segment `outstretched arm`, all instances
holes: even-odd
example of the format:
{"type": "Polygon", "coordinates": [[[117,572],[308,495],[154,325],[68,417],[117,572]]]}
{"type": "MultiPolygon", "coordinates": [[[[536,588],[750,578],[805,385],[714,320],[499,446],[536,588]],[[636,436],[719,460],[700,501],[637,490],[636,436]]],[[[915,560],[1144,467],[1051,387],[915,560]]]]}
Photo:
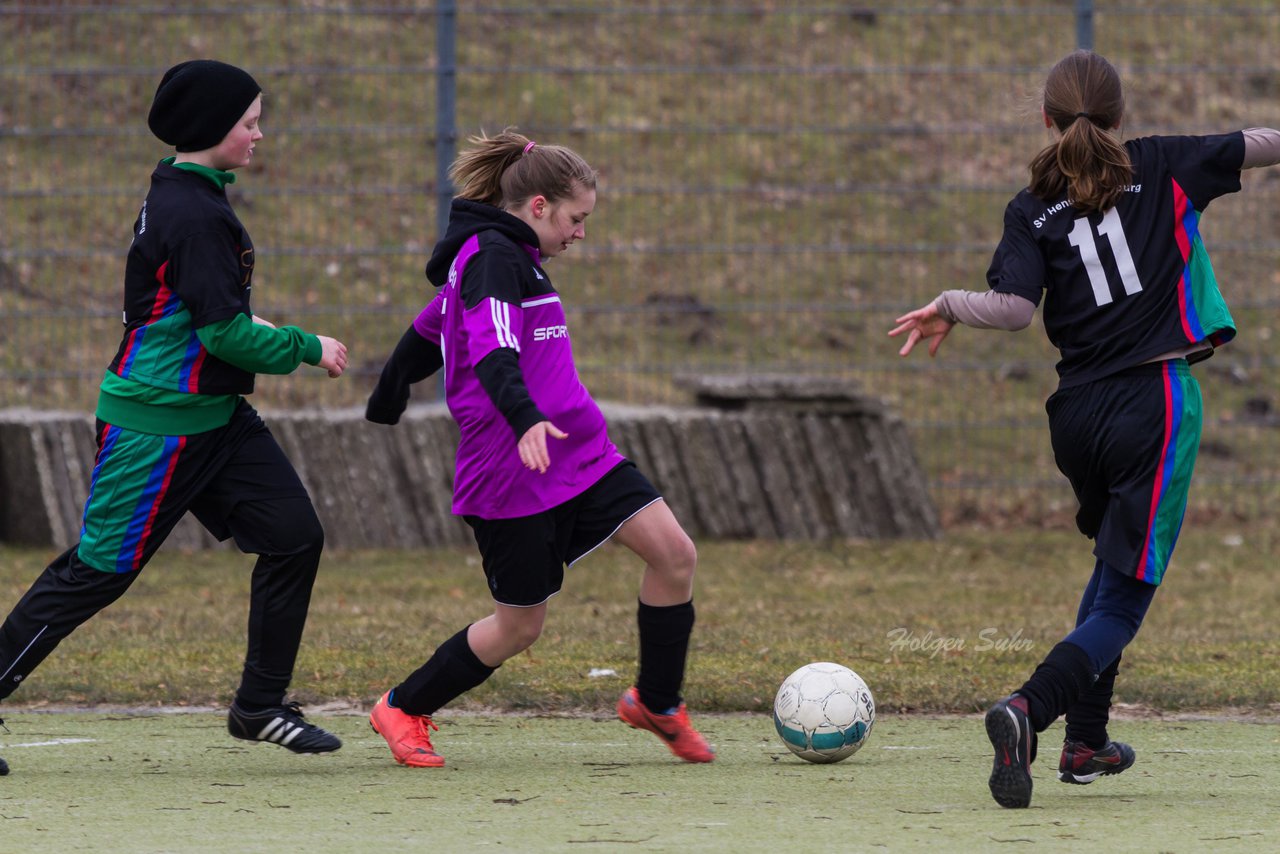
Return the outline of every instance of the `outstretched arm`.
{"type": "Polygon", "coordinates": [[[402,337],[382,370],[377,385],[371,394],[366,407],[366,419],[372,422],[391,425],[396,424],[407,406],[411,385],[421,381],[435,373],[443,364],[443,354],[439,345],[423,337],[411,324],[402,337]]]}
{"type": "Polygon", "coordinates": [[[1241,168],[1246,169],[1274,165],[1280,162],[1280,130],[1269,128],[1250,128],[1243,131],[1245,146],[1244,160],[1241,168]]]}
{"type": "Polygon", "coordinates": [[[917,343],[924,339],[930,339],[929,354],[935,356],[943,340],[956,323],[974,327],[1015,331],[1027,327],[1034,315],[1035,304],[1026,298],[1014,294],[995,291],[975,292],[956,289],[945,291],[929,304],[896,319],[897,326],[889,332],[890,336],[907,335],[907,340],[899,352],[902,356],[908,355],[917,343]]]}
{"type": "Polygon", "coordinates": [[[331,377],[339,377],[345,369],[347,361],[346,348],[340,341],[326,336],[314,335],[294,326],[277,327],[269,322],[246,314],[238,314],[233,317],[197,328],[196,334],[204,348],[218,358],[241,369],[255,373],[288,374],[304,362],[324,368],[331,377]]]}

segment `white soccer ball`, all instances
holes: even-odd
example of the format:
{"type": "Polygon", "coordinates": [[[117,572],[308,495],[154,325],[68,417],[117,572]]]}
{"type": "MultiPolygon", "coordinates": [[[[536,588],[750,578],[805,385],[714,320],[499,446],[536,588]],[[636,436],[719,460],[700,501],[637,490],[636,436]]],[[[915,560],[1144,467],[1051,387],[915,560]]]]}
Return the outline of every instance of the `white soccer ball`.
{"type": "Polygon", "coordinates": [[[848,668],[832,662],[813,662],[797,669],[784,680],[775,697],[774,708],[774,726],[785,745],[798,756],[813,763],[831,763],[841,761],[858,751],[867,740],[875,719],[874,699],[864,680],[848,668]]]}

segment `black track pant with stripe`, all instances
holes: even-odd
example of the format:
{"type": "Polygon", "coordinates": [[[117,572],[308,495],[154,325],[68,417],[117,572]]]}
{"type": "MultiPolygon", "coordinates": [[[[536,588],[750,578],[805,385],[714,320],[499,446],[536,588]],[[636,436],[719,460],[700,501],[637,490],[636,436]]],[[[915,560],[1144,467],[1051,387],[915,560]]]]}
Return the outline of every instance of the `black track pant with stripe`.
{"type": "MultiPolygon", "coordinates": [[[[249,405],[244,402],[224,428],[189,437],[184,457],[174,469],[172,482],[155,515],[147,559],[189,509],[220,541],[232,537],[241,551],[258,555],[251,580],[246,658],[237,697],[246,705],[269,706],[281,704],[292,677],[324,540],[323,530],[304,486],[272,435],[249,405]]],[[[35,581],[0,627],[0,700],[10,695],[61,641],[84,622],[120,597],[136,579],[138,572],[105,572],[84,563],[73,546],[53,561],[35,581]]]]}

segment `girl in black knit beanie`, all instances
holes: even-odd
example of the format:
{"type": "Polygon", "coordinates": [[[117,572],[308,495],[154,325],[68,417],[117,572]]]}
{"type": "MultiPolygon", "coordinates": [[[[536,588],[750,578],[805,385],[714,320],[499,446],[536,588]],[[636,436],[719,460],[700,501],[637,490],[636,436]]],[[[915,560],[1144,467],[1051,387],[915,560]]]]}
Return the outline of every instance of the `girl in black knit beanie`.
{"type": "Polygon", "coordinates": [[[218,61],[196,60],[171,67],[158,86],[147,122],[153,132],[178,152],[157,164],[134,227],[124,275],[124,330],[120,346],[103,379],[96,412],[98,447],[79,541],[47,566],[0,627],[0,700],[14,692],[66,635],[123,594],[188,510],[219,540],[233,538],[240,550],[257,555],[250,595],[247,647],[241,681],[230,707],[228,726],[232,737],[276,743],[298,754],[338,750],[340,739],[305,720],[297,704],[286,700],[325,536],[305,486],[258,414],[246,400],[258,373],[288,374],[305,362],[340,377],[347,364],[344,344],[291,326],[279,327],[255,317],[250,306],[254,260],[253,243],[228,201],[225,188],[236,179],[232,171],[250,164],[260,131],[261,89],[248,72],[218,61]]]}

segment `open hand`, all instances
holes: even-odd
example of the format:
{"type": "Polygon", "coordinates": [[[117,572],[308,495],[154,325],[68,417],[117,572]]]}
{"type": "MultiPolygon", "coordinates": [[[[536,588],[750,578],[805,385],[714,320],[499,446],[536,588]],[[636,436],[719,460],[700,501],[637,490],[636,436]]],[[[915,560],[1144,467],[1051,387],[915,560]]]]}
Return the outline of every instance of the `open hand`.
{"type": "Polygon", "coordinates": [[[540,474],[545,473],[550,464],[550,458],[546,440],[548,436],[561,440],[567,438],[568,434],[562,431],[549,421],[541,421],[529,428],[519,441],[518,450],[522,464],[527,468],[536,471],[540,474]]]}
{"type": "Polygon", "coordinates": [[[906,333],[907,339],[898,352],[902,356],[908,356],[918,342],[924,339],[930,339],[928,351],[931,357],[935,356],[942,342],[955,324],[939,316],[935,301],[899,317],[895,321],[898,325],[888,333],[892,338],[906,333]]]}

